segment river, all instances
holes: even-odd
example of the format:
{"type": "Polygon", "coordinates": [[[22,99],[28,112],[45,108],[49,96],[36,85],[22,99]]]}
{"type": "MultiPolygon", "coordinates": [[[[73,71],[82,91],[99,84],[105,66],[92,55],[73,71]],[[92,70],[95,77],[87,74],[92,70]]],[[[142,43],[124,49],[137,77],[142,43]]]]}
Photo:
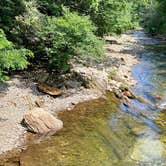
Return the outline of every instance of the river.
{"type": "Polygon", "coordinates": [[[159,107],[164,106],[166,101],[166,47],[165,43],[149,37],[142,31],[136,31],[133,35],[138,36],[140,44],[146,46],[139,55],[141,59],[140,63],[134,66],[132,72],[133,77],[137,80],[137,84],[132,89],[132,91],[135,95],[145,99],[149,104],[132,99],[130,108],[122,104],[119,105],[118,101],[112,94],[108,94],[106,99],[100,99],[80,104],[73,110],[60,113],[58,117],[64,121],[64,128],[54,136],[46,140],[30,144],[27,149],[21,153],[20,158],[19,165],[24,166],[138,166],[166,166],[166,113],[161,111],[159,107]]]}

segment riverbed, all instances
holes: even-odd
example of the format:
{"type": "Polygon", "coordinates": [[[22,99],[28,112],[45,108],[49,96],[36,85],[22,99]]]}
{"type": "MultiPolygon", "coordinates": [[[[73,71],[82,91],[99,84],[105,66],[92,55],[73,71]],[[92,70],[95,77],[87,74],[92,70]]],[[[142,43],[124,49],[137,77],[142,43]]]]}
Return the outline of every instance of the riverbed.
{"type": "Polygon", "coordinates": [[[130,107],[119,103],[113,93],[109,93],[106,95],[106,99],[99,99],[77,105],[73,110],[61,112],[58,116],[64,123],[64,128],[55,135],[43,141],[35,141],[29,144],[26,150],[21,153],[16,161],[9,161],[8,164],[26,166],[97,166],[160,166],[165,166],[166,160],[166,116],[165,112],[161,111],[160,106],[164,105],[166,101],[166,47],[164,43],[150,37],[142,31],[137,31],[131,35],[138,37],[137,38],[140,45],[144,46],[144,49],[138,55],[141,59],[140,63],[134,66],[132,70],[132,75],[138,83],[132,87],[132,91],[135,95],[145,99],[149,104],[133,99],[132,98],[130,107]]]}

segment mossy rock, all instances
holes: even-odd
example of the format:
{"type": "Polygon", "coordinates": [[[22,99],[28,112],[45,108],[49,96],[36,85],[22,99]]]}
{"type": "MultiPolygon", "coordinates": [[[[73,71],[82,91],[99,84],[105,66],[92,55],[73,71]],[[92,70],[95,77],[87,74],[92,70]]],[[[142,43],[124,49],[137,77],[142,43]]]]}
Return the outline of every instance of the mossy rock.
{"type": "Polygon", "coordinates": [[[129,89],[129,88],[126,84],[123,84],[118,88],[122,91],[128,91],[129,89]]]}

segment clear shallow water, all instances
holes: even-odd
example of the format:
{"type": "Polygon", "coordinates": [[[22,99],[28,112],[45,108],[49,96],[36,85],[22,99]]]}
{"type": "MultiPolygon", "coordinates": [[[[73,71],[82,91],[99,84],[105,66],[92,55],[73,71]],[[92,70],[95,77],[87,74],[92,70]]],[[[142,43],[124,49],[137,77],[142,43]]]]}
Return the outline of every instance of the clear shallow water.
{"type": "Polygon", "coordinates": [[[68,112],[62,112],[58,117],[64,121],[64,128],[54,136],[47,140],[37,143],[29,145],[28,149],[20,154],[19,163],[15,163],[15,165],[28,166],[166,166],[166,112],[161,113],[154,105],[165,103],[166,95],[165,87],[166,80],[165,76],[166,68],[165,48],[158,45],[159,41],[148,38],[143,32],[139,31],[133,34],[134,35],[138,36],[140,44],[147,45],[147,47],[140,53],[142,57],[142,62],[134,67],[132,72],[134,77],[138,81],[137,85],[133,87],[133,91],[136,95],[140,96],[154,104],[152,105],[142,103],[136,100],[132,100],[131,103],[132,107],[129,108],[123,105],[119,105],[113,94],[108,94],[106,100],[101,99],[80,104],[73,110],[68,112]],[[156,100],[156,95],[160,95],[162,99],[161,101],[156,100]]]}
{"type": "MultiPolygon", "coordinates": [[[[151,165],[166,165],[166,144],[165,146],[166,140],[166,113],[161,113],[157,106],[162,106],[166,105],[166,43],[161,43],[154,39],[149,38],[142,32],[136,32],[134,35],[141,37],[140,43],[144,45],[145,47],[144,51],[141,54],[141,58],[142,56],[141,62],[134,67],[132,73],[134,77],[138,83],[132,89],[133,93],[137,96],[143,98],[151,104],[140,103],[139,101],[133,100],[132,103],[136,109],[134,109],[135,114],[134,115],[138,117],[146,124],[146,128],[144,130],[144,136],[140,137],[137,139],[133,153],[136,159],[143,162],[147,162],[151,165]],[[161,100],[157,100],[157,96],[161,96],[161,100]],[[157,161],[162,161],[161,163],[157,163],[157,161]]],[[[133,108],[129,109],[123,106],[121,108],[131,114],[133,112],[133,108]]]]}

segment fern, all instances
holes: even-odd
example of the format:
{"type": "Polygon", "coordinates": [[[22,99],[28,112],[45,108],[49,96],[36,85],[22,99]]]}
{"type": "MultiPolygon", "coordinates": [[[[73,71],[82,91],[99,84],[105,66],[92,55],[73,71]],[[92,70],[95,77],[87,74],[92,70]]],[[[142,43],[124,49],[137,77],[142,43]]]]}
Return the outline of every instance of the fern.
{"type": "Polygon", "coordinates": [[[25,68],[26,68],[29,63],[27,59],[29,57],[33,57],[33,53],[29,50],[23,48],[21,49],[16,49],[12,42],[8,41],[5,35],[5,34],[1,28],[0,31],[0,81],[2,81],[6,80],[7,77],[6,76],[7,71],[12,70],[21,70],[25,68]]]}

